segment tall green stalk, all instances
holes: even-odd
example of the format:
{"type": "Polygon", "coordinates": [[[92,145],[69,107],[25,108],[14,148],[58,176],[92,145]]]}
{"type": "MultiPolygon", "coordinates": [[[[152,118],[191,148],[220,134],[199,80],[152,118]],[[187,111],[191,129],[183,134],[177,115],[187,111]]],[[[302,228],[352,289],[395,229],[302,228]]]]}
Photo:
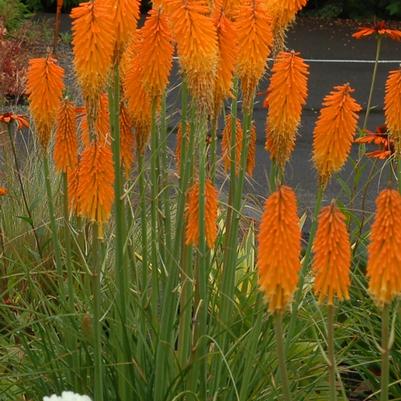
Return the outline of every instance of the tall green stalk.
{"type": "Polygon", "coordinates": [[[114,203],[115,225],[115,259],[114,266],[117,279],[116,293],[117,303],[117,327],[114,339],[117,351],[116,354],[117,369],[118,373],[117,377],[120,400],[124,401],[128,399],[130,388],[128,384],[128,365],[124,363],[131,360],[130,346],[126,327],[127,323],[127,308],[129,304],[128,287],[128,281],[129,277],[124,255],[125,231],[125,220],[124,203],[122,198],[123,192],[123,173],[121,163],[120,121],[120,88],[119,67],[116,63],[113,70],[113,82],[109,92],[109,104],[113,159],[115,176],[114,185],[115,199],[114,203]]]}
{"type": "Polygon", "coordinates": [[[382,324],[381,337],[382,335],[381,344],[381,390],[380,401],[389,401],[389,371],[390,365],[389,361],[390,351],[390,337],[389,333],[390,317],[390,307],[387,303],[382,310],[382,324]]]}
{"type": "Polygon", "coordinates": [[[49,168],[48,157],[46,153],[44,153],[43,162],[45,183],[48,202],[50,225],[52,236],[52,240],[54,248],[56,267],[59,278],[59,286],[62,302],[65,298],[64,293],[63,268],[61,256],[61,251],[57,228],[53,198],[51,186],[50,173],[49,168]]]}
{"type": "Polygon", "coordinates": [[[283,312],[276,312],[274,315],[274,322],[276,341],[277,352],[279,369],[282,387],[282,397],[283,401],[291,401],[291,396],[289,383],[287,369],[285,349],[284,342],[283,319],[283,312]]]}
{"type": "Polygon", "coordinates": [[[334,305],[328,305],[327,326],[327,332],[328,354],[328,359],[329,381],[329,387],[330,401],[337,401],[336,380],[336,368],[335,353],[334,332],[334,328],[335,312],[334,305]]]}

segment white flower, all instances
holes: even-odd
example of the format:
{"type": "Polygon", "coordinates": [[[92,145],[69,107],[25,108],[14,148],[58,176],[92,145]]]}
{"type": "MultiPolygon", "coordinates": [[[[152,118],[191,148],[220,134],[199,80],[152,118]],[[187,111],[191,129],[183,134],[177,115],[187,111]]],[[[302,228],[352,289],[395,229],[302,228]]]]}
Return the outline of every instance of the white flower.
{"type": "Polygon", "coordinates": [[[69,391],[65,391],[60,395],[62,396],[58,396],[54,394],[49,397],[47,396],[43,397],[43,401],[91,401],[90,397],[86,395],[80,395],[69,391]]]}

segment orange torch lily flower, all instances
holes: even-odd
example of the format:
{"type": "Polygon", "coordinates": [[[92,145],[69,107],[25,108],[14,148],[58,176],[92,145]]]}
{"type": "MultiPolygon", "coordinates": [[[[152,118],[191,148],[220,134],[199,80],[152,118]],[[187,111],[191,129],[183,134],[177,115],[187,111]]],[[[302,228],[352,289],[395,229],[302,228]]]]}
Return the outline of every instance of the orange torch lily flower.
{"type": "Polygon", "coordinates": [[[295,192],[290,188],[282,185],[277,191],[270,195],[266,201],[260,225],[260,229],[258,237],[258,257],[259,283],[267,299],[269,311],[272,313],[284,311],[290,302],[297,286],[300,267],[301,237],[301,233],[297,213],[297,204],[295,192]]]}
{"type": "Polygon", "coordinates": [[[114,16],[113,20],[116,27],[116,43],[118,51],[122,51],[127,44],[132,34],[135,32],[137,21],[140,15],[140,0],[113,0],[114,4],[114,16]]]}
{"type": "Polygon", "coordinates": [[[386,83],[385,106],[385,112],[386,124],[391,134],[391,138],[394,142],[396,147],[397,152],[401,152],[401,68],[390,72],[386,83]]]}
{"type": "Polygon", "coordinates": [[[372,226],[370,243],[368,249],[367,276],[369,280],[368,290],[375,301],[380,307],[390,303],[395,297],[401,294],[401,259],[399,254],[401,241],[401,196],[398,191],[391,189],[385,189],[379,195],[376,201],[377,208],[375,218],[372,226]]]}
{"type": "Polygon", "coordinates": [[[241,5],[239,14],[236,22],[236,26],[238,38],[238,54],[237,71],[238,75],[241,80],[241,84],[243,97],[244,109],[249,110],[258,83],[265,71],[267,59],[270,53],[273,44],[272,21],[268,8],[263,0],[245,0],[241,5]]]}
{"type": "Polygon", "coordinates": [[[347,84],[340,86],[336,86],[332,92],[324,98],[323,105],[314,130],[313,147],[313,159],[320,178],[321,185],[326,186],[331,175],[341,169],[345,163],[350,152],[356,130],[358,118],[358,113],[362,108],[351,96],[354,90],[347,84]]]}
{"type": "Polygon", "coordinates": [[[297,55],[300,53],[290,52],[282,52],[278,54],[272,70],[272,75],[265,102],[265,106],[268,107],[268,111],[266,125],[266,149],[270,152],[271,158],[282,166],[287,162],[294,148],[297,131],[301,118],[302,109],[306,102],[308,91],[307,86],[308,82],[309,68],[302,58],[297,55]]]}
{"type": "Polygon", "coordinates": [[[40,142],[44,149],[47,148],[50,138],[52,129],[56,121],[57,115],[60,105],[64,83],[63,84],[64,71],[57,63],[55,59],[49,57],[45,58],[30,59],[27,77],[27,90],[29,94],[30,111],[34,120],[38,137],[40,142]]]}
{"type": "Polygon", "coordinates": [[[313,245],[313,250],[314,254],[312,268],[315,278],[314,287],[314,291],[321,303],[327,300],[328,304],[332,305],[336,296],[339,300],[349,299],[350,274],[351,258],[351,247],[344,214],[333,203],[322,209],[319,216],[316,236],[313,245]]]}
{"type": "Polygon", "coordinates": [[[0,196],[4,196],[8,194],[8,190],[6,188],[2,187],[0,187],[0,196]]]}

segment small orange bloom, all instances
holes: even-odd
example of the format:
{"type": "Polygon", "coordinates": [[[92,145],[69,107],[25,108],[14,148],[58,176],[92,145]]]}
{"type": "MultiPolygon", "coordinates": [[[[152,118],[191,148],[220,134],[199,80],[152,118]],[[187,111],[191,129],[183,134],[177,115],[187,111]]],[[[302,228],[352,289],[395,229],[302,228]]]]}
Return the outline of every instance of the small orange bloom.
{"type": "MultiPolygon", "coordinates": [[[[229,113],[225,119],[225,126],[222,135],[222,156],[224,164],[224,168],[226,172],[230,171],[231,167],[231,156],[232,152],[231,141],[233,131],[232,122],[232,117],[229,113]]],[[[242,148],[243,136],[243,132],[240,120],[237,117],[235,128],[235,165],[236,175],[238,175],[240,167],[242,148]]]]}
{"type": "Polygon", "coordinates": [[[391,137],[394,141],[398,152],[401,152],[401,68],[390,72],[386,83],[385,106],[385,110],[386,124],[391,134],[391,137]]]}
{"type": "Polygon", "coordinates": [[[54,149],[54,158],[56,169],[62,172],[67,172],[68,169],[73,169],[77,165],[78,159],[78,146],[77,135],[76,112],[75,104],[65,99],[61,104],[58,115],[57,122],[57,126],[54,149]]]}
{"type": "Polygon", "coordinates": [[[2,123],[7,124],[15,122],[17,124],[17,128],[20,129],[24,127],[29,129],[29,123],[28,119],[24,116],[23,115],[19,115],[9,112],[1,114],[0,115],[0,123],[2,123]]]}
{"type": "Polygon", "coordinates": [[[324,98],[323,105],[314,130],[313,147],[313,159],[320,178],[321,185],[326,185],[331,175],[341,169],[345,163],[350,152],[357,125],[358,117],[357,113],[361,110],[361,106],[352,98],[351,94],[354,90],[347,84],[340,86],[336,86],[332,92],[324,98]]]}
{"type": "Polygon", "coordinates": [[[313,258],[312,269],[315,276],[314,291],[321,303],[327,300],[328,304],[332,305],[336,296],[340,300],[349,299],[350,273],[351,259],[351,247],[344,214],[333,203],[321,210],[318,221],[318,226],[313,246],[314,257],[313,258]]]}
{"type": "Polygon", "coordinates": [[[121,160],[127,176],[128,177],[133,164],[134,156],[135,138],[132,131],[132,126],[128,114],[126,107],[121,103],[120,116],[120,138],[121,160]]]}
{"type": "Polygon", "coordinates": [[[46,149],[48,145],[52,129],[55,123],[61,100],[62,92],[64,88],[63,78],[64,76],[64,71],[57,63],[55,59],[49,57],[45,58],[30,59],[29,63],[29,67],[27,75],[27,92],[29,93],[30,111],[33,117],[40,143],[46,149]]]}
{"type": "Polygon", "coordinates": [[[103,144],[93,143],[88,146],[82,154],[81,159],[79,164],[77,196],[78,200],[78,213],[94,222],[98,222],[100,229],[100,235],[102,235],[102,224],[108,221],[110,217],[114,196],[114,170],[112,152],[109,144],[103,144]]]}
{"type": "MultiPolygon", "coordinates": [[[[214,245],[217,235],[217,225],[218,203],[218,192],[211,181],[208,178],[205,183],[205,233],[207,246],[211,249],[214,245]]],[[[187,199],[186,218],[187,222],[186,227],[185,241],[186,245],[193,245],[197,246],[199,243],[199,199],[200,193],[199,182],[196,182],[189,190],[187,199]]]]}
{"type": "Polygon", "coordinates": [[[187,79],[187,82],[194,98],[197,99],[199,106],[207,110],[211,109],[214,80],[216,73],[218,57],[218,52],[216,28],[210,16],[210,11],[207,2],[203,0],[168,0],[168,14],[177,46],[177,50],[181,67],[187,79]]]}
{"type": "Polygon", "coordinates": [[[110,2],[106,1],[89,1],[80,4],[78,7],[73,8],[71,12],[73,37],[74,64],[78,80],[82,88],[88,112],[89,118],[94,119],[96,115],[97,99],[103,89],[112,64],[115,42],[115,27],[114,14],[110,2]]]}
{"type": "Polygon", "coordinates": [[[290,52],[279,52],[272,70],[272,75],[265,102],[265,106],[268,107],[268,111],[266,125],[266,149],[270,152],[271,158],[277,162],[282,166],[288,161],[294,148],[297,131],[301,118],[302,109],[306,102],[308,91],[307,86],[308,82],[309,68],[302,58],[297,55],[300,53],[290,52]]]}
{"type": "Polygon", "coordinates": [[[390,303],[395,297],[401,294],[401,260],[400,256],[401,232],[401,196],[398,191],[391,189],[386,189],[381,192],[376,201],[376,215],[372,226],[370,243],[368,249],[367,276],[369,280],[369,291],[375,301],[380,307],[390,303]]]}
{"type": "Polygon", "coordinates": [[[357,39],[361,39],[365,37],[373,35],[387,37],[397,41],[401,41],[401,31],[397,29],[391,29],[386,27],[385,21],[380,21],[369,27],[363,27],[353,34],[353,38],[357,39]]]}
{"type": "Polygon", "coordinates": [[[298,276],[300,268],[301,234],[297,212],[297,205],[296,196],[293,190],[289,187],[281,186],[277,191],[270,195],[265,204],[258,237],[258,257],[259,283],[267,299],[270,313],[283,312],[291,300],[298,283],[298,276]]]}
{"type": "Polygon", "coordinates": [[[0,196],[4,196],[8,194],[8,190],[6,188],[2,187],[0,187],[0,196]]]}
{"type": "Polygon", "coordinates": [[[258,83],[265,71],[267,59],[270,53],[273,44],[272,21],[268,8],[263,0],[244,0],[241,5],[239,14],[236,22],[236,26],[238,38],[238,56],[237,71],[238,75],[241,80],[241,84],[243,97],[244,109],[249,110],[258,83]]]}

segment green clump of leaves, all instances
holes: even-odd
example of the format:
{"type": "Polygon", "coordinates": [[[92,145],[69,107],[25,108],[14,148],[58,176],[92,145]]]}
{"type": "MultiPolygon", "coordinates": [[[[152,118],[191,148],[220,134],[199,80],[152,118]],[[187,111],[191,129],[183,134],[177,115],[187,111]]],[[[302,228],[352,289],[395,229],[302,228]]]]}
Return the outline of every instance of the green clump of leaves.
{"type": "Polygon", "coordinates": [[[0,0],[0,20],[2,21],[8,32],[11,32],[19,27],[22,23],[30,14],[27,6],[18,0],[0,0]]]}

